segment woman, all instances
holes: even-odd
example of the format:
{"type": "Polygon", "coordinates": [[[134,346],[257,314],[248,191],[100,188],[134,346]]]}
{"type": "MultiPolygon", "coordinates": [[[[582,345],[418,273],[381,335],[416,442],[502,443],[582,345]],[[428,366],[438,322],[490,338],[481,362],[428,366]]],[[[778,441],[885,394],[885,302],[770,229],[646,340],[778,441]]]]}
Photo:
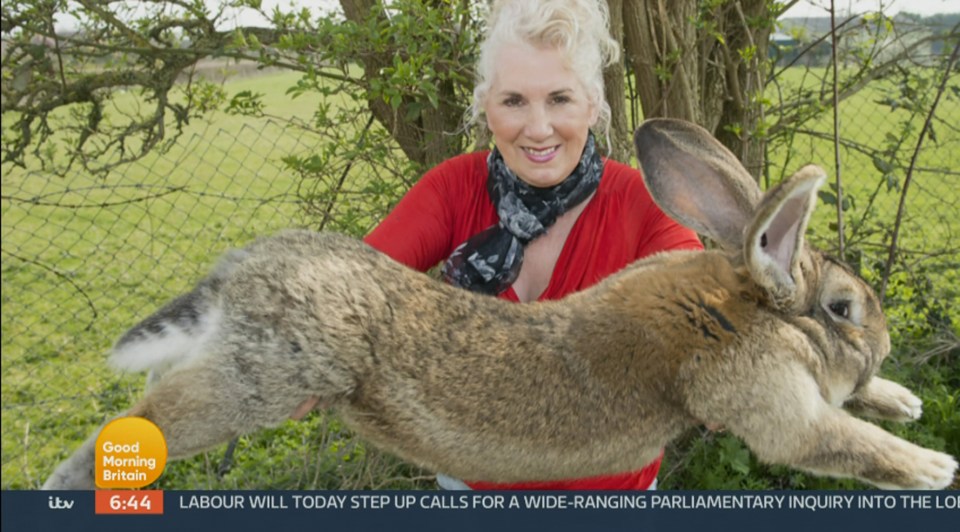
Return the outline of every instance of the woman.
{"type": "MultiPolygon", "coordinates": [[[[609,35],[605,2],[595,0],[499,1],[493,8],[477,69],[478,76],[472,109],[474,123],[486,123],[496,148],[455,157],[428,171],[365,241],[409,267],[424,271],[443,261],[443,276],[451,284],[516,302],[556,299],[591,286],[635,260],[663,250],[702,248],[695,234],[667,218],[652,201],[636,169],[599,156],[591,128],[606,132],[610,111],[604,99],[602,68],[618,58],[619,49],[609,35]]],[[[461,481],[438,475],[441,487],[485,489],[648,489],[655,481],[660,459],[638,471],[586,479],[513,484],[461,481]]]]}

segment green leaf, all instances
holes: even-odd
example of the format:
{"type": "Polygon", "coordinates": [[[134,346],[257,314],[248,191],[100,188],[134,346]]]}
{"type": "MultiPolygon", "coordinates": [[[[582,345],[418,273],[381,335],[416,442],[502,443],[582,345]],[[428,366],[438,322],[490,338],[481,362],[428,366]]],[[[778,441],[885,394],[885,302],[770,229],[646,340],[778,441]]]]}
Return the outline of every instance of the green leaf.
{"type": "Polygon", "coordinates": [[[889,173],[884,176],[886,183],[887,187],[887,191],[900,190],[900,184],[899,180],[895,174],[889,173]]]}
{"type": "Polygon", "coordinates": [[[846,211],[853,207],[855,203],[853,197],[849,195],[844,195],[841,202],[841,207],[842,211],[846,211]]]}
{"type": "Polygon", "coordinates": [[[874,167],[882,173],[886,174],[891,173],[895,169],[893,165],[888,161],[884,159],[877,157],[873,157],[872,160],[874,167]]]}
{"type": "Polygon", "coordinates": [[[406,121],[413,122],[419,119],[422,111],[422,104],[419,102],[411,102],[407,107],[406,111],[404,115],[406,121]]]}
{"type": "Polygon", "coordinates": [[[264,106],[262,99],[265,95],[262,93],[256,93],[246,90],[237,93],[231,100],[226,110],[228,114],[232,114],[250,116],[258,116],[262,114],[264,106]]]}

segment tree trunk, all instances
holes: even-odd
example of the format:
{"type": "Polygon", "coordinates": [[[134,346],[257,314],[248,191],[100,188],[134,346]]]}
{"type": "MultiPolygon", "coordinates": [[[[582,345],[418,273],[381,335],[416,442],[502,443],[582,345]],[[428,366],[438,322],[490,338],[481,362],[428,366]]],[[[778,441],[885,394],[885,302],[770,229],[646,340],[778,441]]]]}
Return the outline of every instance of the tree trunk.
{"type": "Polygon", "coordinates": [[[756,134],[763,118],[763,106],[757,101],[762,94],[766,71],[769,37],[772,25],[748,21],[768,21],[770,17],[767,0],[741,0],[737,2],[731,2],[718,17],[722,17],[722,26],[727,45],[719,48],[725,67],[725,80],[723,104],[718,116],[717,139],[735,153],[754,178],[759,180],[765,166],[765,138],[756,134]],[[739,53],[740,50],[753,50],[753,55],[739,53]]]}
{"type": "Polygon", "coordinates": [[[696,0],[649,0],[623,2],[623,17],[625,52],[636,78],[637,90],[645,118],[662,117],[673,117],[706,125],[698,104],[700,97],[697,66],[696,33],[690,21],[696,14],[696,0]]]}
{"type": "MultiPolygon", "coordinates": [[[[627,118],[626,105],[624,55],[617,63],[607,68],[604,72],[605,95],[611,109],[610,130],[610,143],[608,155],[612,159],[628,163],[633,155],[632,133],[629,129],[627,118]]],[[[611,36],[623,46],[623,27],[622,8],[623,0],[608,0],[610,17],[611,36]]]]}
{"type": "Polygon", "coordinates": [[[703,12],[697,0],[647,0],[622,2],[625,53],[633,71],[644,117],[674,117],[698,123],[716,135],[719,140],[739,157],[754,177],[758,179],[763,167],[764,140],[754,134],[762,118],[758,95],[762,92],[768,40],[773,21],[767,0],[729,0],[703,12]]]}

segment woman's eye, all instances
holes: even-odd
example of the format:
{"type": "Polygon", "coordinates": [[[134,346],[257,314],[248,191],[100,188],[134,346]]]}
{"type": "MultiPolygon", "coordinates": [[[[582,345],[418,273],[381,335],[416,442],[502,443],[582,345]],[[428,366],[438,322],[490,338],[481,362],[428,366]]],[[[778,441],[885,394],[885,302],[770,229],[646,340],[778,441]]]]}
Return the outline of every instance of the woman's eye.
{"type": "Polygon", "coordinates": [[[510,107],[514,107],[519,106],[523,104],[522,98],[514,96],[515,97],[508,97],[503,101],[503,105],[510,107]]]}
{"type": "Polygon", "coordinates": [[[850,315],[850,305],[848,301],[837,301],[828,305],[829,310],[835,315],[845,319],[849,319],[850,315]]]}
{"type": "Polygon", "coordinates": [[[568,96],[563,95],[559,96],[555,96],[552,100],[554,104],[564,104],[569,103],[572,99],[568,96]]]}

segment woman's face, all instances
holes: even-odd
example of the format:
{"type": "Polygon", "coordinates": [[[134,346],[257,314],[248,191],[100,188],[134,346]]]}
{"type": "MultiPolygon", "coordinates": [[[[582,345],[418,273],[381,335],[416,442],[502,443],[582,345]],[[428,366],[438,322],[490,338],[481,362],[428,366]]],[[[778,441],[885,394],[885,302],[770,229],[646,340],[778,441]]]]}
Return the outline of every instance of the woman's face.
{"type": "Polygon", "coordinates": [[[562,52],[556,49],[535,47],[528,44],[519,44],[515,46],[504,46],[499,51],[491,86],[483,105],[489,128],[506,164],[520,179],[534,187],[550,187],[563,181],[578,164],[588,137],[589,128],[597,121],[597,108],[589,99],[586,90],[577,76],[564,65],[562,52]]]}

